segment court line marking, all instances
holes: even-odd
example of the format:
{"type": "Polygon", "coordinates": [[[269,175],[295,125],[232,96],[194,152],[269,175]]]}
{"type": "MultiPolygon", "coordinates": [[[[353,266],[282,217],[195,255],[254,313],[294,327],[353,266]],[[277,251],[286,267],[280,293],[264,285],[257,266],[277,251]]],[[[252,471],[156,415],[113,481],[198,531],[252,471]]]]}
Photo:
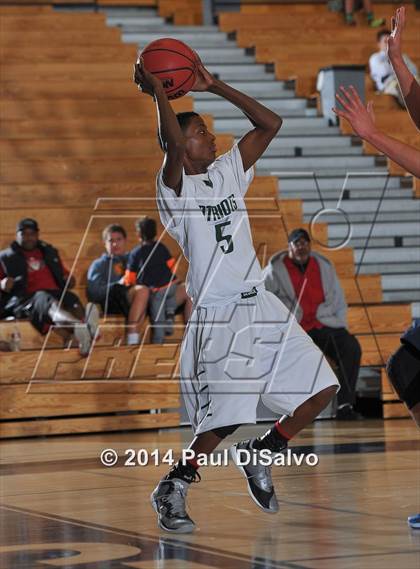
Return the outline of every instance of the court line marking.
{"type": "MultiPolygon", "coordinates": [[[[344,508],[331,507],[309,503],[303,503],[295,501],[284,499],[278,499],[279,503],[290,505],[303,507],[313,509],[317,509],[335,512],[355,515],[369,517],[373,517],[377,518],[379,516],[376,514],[346,509],[344,508]]],[[[401,516],[394,516],[388,515],[387,519],[401,520],[401,516]]],[[[366,472],[365,470],[361,472],[366,472]]]]}
{"type": "Polygon", "coordinates": [[[385,552],[352,554],[331,556],[311,558],[299,559],[289,561],[292,562],[298,562],[302,561],[306,562],[311,561],[318,561],[340,559],[348,559],[357,558],[376,557],[381,556],[400,555],[415,554],[420,553],[420,549],[415,549],[411,550],[405,550],[389,551],[385,552]]]}
{"type": "Polygon", "coordinates": [[[71,518],[66,518],[62,516],[46,514],[35,511],[14,506],[13,507],[0,505],[1,509],[51,520],[70,524],[95,530],[128,537],[134,537],[141,539],[158,543],[163,539],[169,544],[176,547],[186,547],[201,552],[206,552],[225,556],[234,559],[253,562],[255,564],[263,564],[264,569],[270,569],[270,565],[273,569],[310,569],[312,567],[301,565],[301,562],[308,562],[328,560],[351,559],[397,555],[411,555],[420,552],[420,549],[390,551],[361,554],[354,554],[307,558],[303,558],[275,561],[260,557],[248,558],[244,555],[234,554],[206,546],[198,546],[171,538],[151,537],[147,535],[135,532],[129,532],[125,530],[111,528],[100,524],[88,523],[75,520],[71,518]]]}
{"type": "MultiPolygon", "coordinates": [[[[72,518],[68,518],[53,514],[48,514],[15,506],[7,506],[0,503],[0,509],[46,519],[74,525],[125,537],[133,537],[158,544],[162,540],[175,547],[187,547],[198,552],[208,552],[209,554],[220,555],[233,559],[249,562],[254,562],[252,557],[247,556],[205,546],[200,546],[172,538],[163,538],[161,533],[155,536],[113,528],[99,524],[79,521],[72,518]]],[[[265,564],[260,569],[265,569],[269,562],[273,569],[281,569],[289,567],[292,569],[311,569],[300,565],[284,565],[289,562],[262,559],[265,564]]]]}

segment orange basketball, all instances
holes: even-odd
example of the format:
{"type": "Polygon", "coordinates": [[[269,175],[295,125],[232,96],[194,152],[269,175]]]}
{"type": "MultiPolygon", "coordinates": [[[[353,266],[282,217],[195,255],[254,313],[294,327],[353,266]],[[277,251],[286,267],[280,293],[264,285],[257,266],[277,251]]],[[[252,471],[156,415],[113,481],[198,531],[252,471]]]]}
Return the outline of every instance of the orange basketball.
{"type": "Polygon", "coordinates": [[[141,54],[146,69],[158,77],[162,82],[169,99],[175,99],[186,95],[190,90],[194,84],[196,77],[196,56],[193,50],[186,44],[178,40],[170,38],[163,38],[152,42],[145,47],[141,54]]]}

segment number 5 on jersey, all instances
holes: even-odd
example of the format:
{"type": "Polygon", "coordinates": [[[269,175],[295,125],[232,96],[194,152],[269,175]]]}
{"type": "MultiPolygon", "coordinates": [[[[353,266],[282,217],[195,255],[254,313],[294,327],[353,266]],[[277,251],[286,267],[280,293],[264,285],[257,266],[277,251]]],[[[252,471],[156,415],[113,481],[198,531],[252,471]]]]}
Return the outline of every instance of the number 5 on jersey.
{"type": "Polygon", "coordinates": [[[231,253],[233,251],[234,247],[232,239],[232,235],[227,234],[223,234],[223,231],[226,226],[230,225],[230,220],[225,222],[219,223],[215,225],[216,240],[220,245],[221,250],[225,254],[231,253]],[[221,243],[225,241],[227,243],[221,243]]]}

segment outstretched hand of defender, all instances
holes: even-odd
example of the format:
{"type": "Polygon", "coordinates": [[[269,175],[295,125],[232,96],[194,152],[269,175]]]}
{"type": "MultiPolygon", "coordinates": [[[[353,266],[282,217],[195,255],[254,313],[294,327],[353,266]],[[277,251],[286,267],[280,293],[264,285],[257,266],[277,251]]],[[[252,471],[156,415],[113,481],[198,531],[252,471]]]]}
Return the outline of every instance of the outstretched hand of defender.
{"type": "Polygon", "coordinates": [[[373,108],[373,103],[369,102],[367,106],[364,105],[359,95],[354,87],[351,85],[347,91],[342,85],[340,88],[341,93],[336,93],[336,97],[338,101],[342,106],[343,110],[335,108],[332,109],[338,116],[347,120],[350,124],[354,131],[360,138],[365,139],[369,137],[376,129],[373,108]]]}
{"type": "Polygon", "coordinates": [[[205,68],[200,58],[196,52],[194,52],[196,56],[196,81],[190,91],[208,91],[210,87],[214,84],[215,79],[213,75],[205,68]]]}
{"type": "Polygon", "coordinates": [[[405,25],[406,15],[404,5],[396,10],[395,16],[391,19],[392,25],[392,31],[390,35],[387,40],[387,50],[388,56],[391,60],[402,56],[402,35],[405,25]]]}
{"type": "Polygon", "coordinates": [[[133,80],[138,86],[139,90],[149,95],[154,96],[156,89],[162,86],[160,79],[155,76],[151,73],[145,68],[143,58],[139,57],[137,61],[134,65],[134,69],[133,80]]]}

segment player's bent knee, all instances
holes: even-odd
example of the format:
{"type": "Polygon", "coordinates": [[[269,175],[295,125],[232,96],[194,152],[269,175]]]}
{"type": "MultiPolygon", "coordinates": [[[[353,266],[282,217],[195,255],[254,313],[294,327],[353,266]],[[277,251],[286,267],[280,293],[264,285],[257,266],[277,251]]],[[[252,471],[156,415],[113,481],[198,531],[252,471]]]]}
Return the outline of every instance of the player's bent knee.
{"type": "Polygon", "coordinates": [[[330,401],[335,395],[336,395],[339,388],[339,386],[337,385],[331,385],[324,390],[325,393],[326,391],[326,397],[327,395],[330,401]]]}
{"type": "Polygon", "coordinates": [[[222,439],[226,438],[228,436],[234,432],[238,429],[240,425],[231,425],[227,426],[214,429],[211,432],[215,434],[218,437],[222,439]]]}
{"type": "Polygon", "coordinates": [[[333,399],[337,392],[338,386],[336,385],[332,385],[327,387],[320,391],[316,394],[313,397],[314,400],[325,405],[326,405],[333,399]]]}

